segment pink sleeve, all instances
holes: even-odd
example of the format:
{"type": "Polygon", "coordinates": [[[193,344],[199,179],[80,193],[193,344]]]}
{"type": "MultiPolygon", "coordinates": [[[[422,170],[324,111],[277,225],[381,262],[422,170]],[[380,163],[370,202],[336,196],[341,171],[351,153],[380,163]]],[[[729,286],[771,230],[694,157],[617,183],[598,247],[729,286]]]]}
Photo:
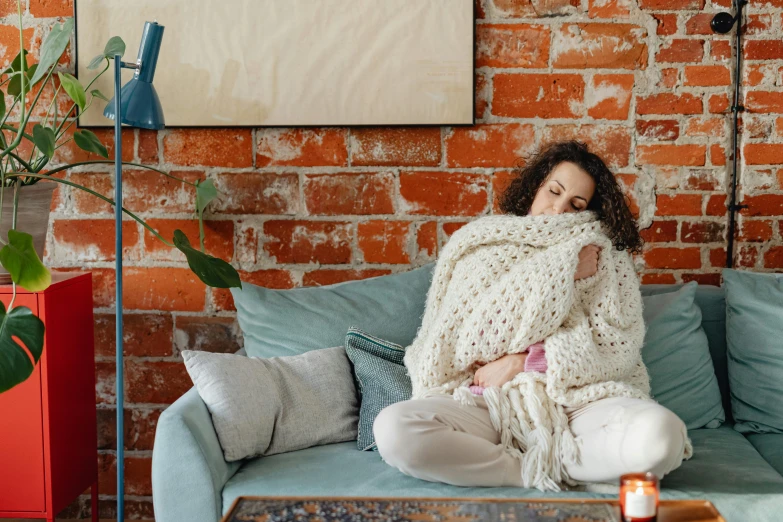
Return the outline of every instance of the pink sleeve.
{"type": "Polygon", "coordinates": [[[547,369],[547,363],[545,355],[544,341],[542,341],[529,346],[527,350],[528,352],[528,356],[525,361],[524,372],[533,371],[545,373],[547,369]]]}
{"type": "MultiPolygon", "coordinates": [[[[533,371],[545,373],[547,369],[547,364],[545,356],[544,341],[539,342],[529,346],[525,351],[528,352],[528,356],[525,361],[524,372],[533,371]]],[[[483,395],[484,387],[476,385],[471,385],[469,388],[472,393],[476,395],[483,395]]]]}

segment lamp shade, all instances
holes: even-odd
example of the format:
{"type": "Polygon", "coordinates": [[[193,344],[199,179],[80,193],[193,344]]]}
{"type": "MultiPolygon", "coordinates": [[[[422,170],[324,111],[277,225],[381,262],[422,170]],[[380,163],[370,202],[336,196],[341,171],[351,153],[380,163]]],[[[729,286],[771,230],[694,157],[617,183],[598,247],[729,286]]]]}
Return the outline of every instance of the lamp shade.
{"type": "MultiPolygon", "coordinates": [[[[136,127],[150,129],[163,129],[165,123],[162,106],[153,84],[141,81],[134,77],[121,88],[121,122],[136,127]]],[[[104,116],[115,119],[114,97],[104,109],[104,116]]]]}
{"type": "MultiPolygon", "coordinates": [[[[152,83],[159,53],[164,27],[154,22],[146,22],[142,36],[137,61],[139,67],[131,80],[122,87],[120,101],[121,109],[120,122],[131,126],[149,129],[162,129],[165,125],[163,110],[158,96],[152,83]]],[[[107,105],[103,114],[110,119],[115,119],[115,101],[113,97],[107,105]]]]}

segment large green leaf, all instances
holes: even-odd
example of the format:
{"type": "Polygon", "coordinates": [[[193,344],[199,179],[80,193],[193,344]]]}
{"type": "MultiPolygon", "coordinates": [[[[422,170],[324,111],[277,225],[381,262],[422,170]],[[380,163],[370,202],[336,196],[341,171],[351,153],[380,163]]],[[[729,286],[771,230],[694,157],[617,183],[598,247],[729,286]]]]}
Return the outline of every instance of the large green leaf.
{"type": "Polygon", "coordinates": [[[196,183],[196,210],[200,215],[208,205],[217,195],[217,190],[214,185],[213,180],[207,179],[203,181],[197,180],[196,183]]]}
{"type": "Polygon", "coordinates": [[[86,96],[85,91],[78,79],[68,73],[58,73],[59,78],[62,86],[71,99],[75,102],[81,111],[84,110],[86,103],[86,96]]]}
{"type": "Polygon", "coordinates": [[[99,54],[101,55],[96,55],[90,62],[88,65],[88,70],[93,70],[98,68],[103,62],[106,58],[103,54],[99,54]]]}
{"type": "MultiPolygon", "coordinates": [[[[16,72],[11,74],[11,79],[8,84],[8,94],[17,97],[21,94],[22,84],[22,78],[26,78],[25,87],[25,92],[28,93],[31,91],[32,83],[30,82],[30,78],[35,72],[37,70],[38,64],[34,64],[25,71],[24,77],[21,72],[16,72]]],[[[32,107],[28,108],[32,110],[32,107]]]]}
{"type": "Polygon", "coordinates": [[[50,159],[53,157],[55,149],[55,141],[56,137],[53,129],[36,124],[33,129],[33,136],[34,142],[38,149],[50,159]]]}
{"type": "Polygon", "coordinates": [[[108,152],[105,146],[100,141],[98,137],[92,132],[86,129],[81,129],[74,132],[73,139],[77,146],[86,151],[95,153],[105,158],[109,158],[108,152]]]}
{"type": "Polygon", "coordinates": [[[7,88],[8,94],[16,98],[21,95],[22,87],[22,79],[25,78],[25,92],[28,93],[30,92],[30,88],[29,81],[26,76],[24,76],[20,73],[16,73],[12,75],[7,88]]]}
{"type": "Polygon", "coordinates": [[[55,24],[41,47],[39,65],[31,80],[31,84],[33,85],[46,75],[49,69],[57,63],[69,42],[73,30],[74,22],[74,18],[69,18],[61,25],[55,24]]]}
{"type": "Polygon", "coordinates": [[[0,394],[25,381],[33,373],[34,365],[22,344],[28,349],[36,364],[42,355],[45,324],[26,307],[14,307],[8,314],[4,305],[0,301],[0,394]]]}
{"type": "Polygon", "coordinates": [[[2,74],[9,74],[21,71],[22,61],[22,56],[24,56],[24,60],[25,70],[28,70],[27,63],[27,55],[29,54],[27,50],[24,49],[18,53],[8,68],[4,70],[2,74]]]}
{"type": "MultiPolygon", "coordinates": [[[[26,71],[26,75],[28,79],[29,81],[33,75],[34,76],[36,72],[38,69],[39,64],[32,64],[26,71]]],[[[30,86],[34,85],[35,82],[30,81],[30,86]]]]}
{"type": "Polygon", "coordinates": [[[189,265],[191,269],[199,278],[202,282],[211,287],[222,288],[241,287],[241,282],[238,273],[230,264],[225,261],[201,252],[193,248],[184,233],[180,230],[175,230],[174,235],[174,243],[177,248],[185,254],[189,265]]]}
{"type": "Polygon", "coordinates": [[[112,60],[114,59],[115,54],[124,55],[125,49],[126,47],[124,41],[118,36],[114,36],[108,40],[103,53],[94,57],[88,65],[88,70],[97,69],[102,64],[105,59],[112,60]]]}
{"type": "Polygon", "coordinates": [[[109,39],[104,49],[104,55],[106,58],[113,59],[116,54],[124,55],[125,50],[126,46],[123,40],[118,36],[114,36],[109,39]]]}
{"type": "Polygon", "coordinates": [[[31,235],[11,228],[8,232],[8,243],[0,251],[0,263],[9,273],[15,283],[33,292],[43,290],[51,284],[51,275],[49,271],[40,260],[33,246],[31,235]]]}
{"type": "Polygon", "coordinates": [[[0,119],[2,119],[5,115],[6,109],[5,96],[0,95],[0,119]]]}

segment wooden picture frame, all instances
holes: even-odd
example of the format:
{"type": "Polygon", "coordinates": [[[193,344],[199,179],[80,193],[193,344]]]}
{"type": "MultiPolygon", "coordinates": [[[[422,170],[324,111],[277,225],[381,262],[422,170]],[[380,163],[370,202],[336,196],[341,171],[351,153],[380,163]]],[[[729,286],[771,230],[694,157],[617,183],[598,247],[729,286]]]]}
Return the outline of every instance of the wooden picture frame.
{"type": "MultiPolygon", "coordinates": [[[[76,74],[84,84],[97,74],[86,66],[112,36],[120,36],[127,44],[124,61],[135,62],[144,21],[156,21],[165,27],[154,83],[164,109],[167,127],[173,127],[409,125],[472,125],[474,121],[474,64],[475,30],[474,0],[207,0],[80,0],[76,1],[76,74]]],[[[78,117],[79,127],[108,127],[113,123],[102,115],[106,102],[96,99],[91,107],[78,117]]],[[[114,95],[111,69],[92,85],[110,98],[114,95]]],[[[132,70],[123,70],[123,84],[132,77],[132,70]]]]}

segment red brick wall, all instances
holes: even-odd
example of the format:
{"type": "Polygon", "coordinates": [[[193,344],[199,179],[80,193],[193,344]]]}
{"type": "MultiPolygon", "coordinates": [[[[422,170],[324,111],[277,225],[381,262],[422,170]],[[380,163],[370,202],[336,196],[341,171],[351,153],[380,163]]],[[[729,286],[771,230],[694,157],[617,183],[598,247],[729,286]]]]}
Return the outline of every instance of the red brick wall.
{"type": "MultiPolygon", "coordinates": [[[[455,128],[171,129],[159,133],[127,130],[123,138],[126,158],[169,169],[187,178],[211,177],[226,197],[209,212],[207,250],[236,264],[245,280],[275,288],[324,284],[400,271],[433,260],[451,233],[467,220],[491,213],[517,159],[544,143],[561,138],[581,138],[602,154],[634,201],[648,246],[637,262],[645,283],[695,280],[717,284],[725,255],[727,219],[725,205],[730,169],[730,99],[733,70],[731,37],[710,34],[711,13],[730,7],[727,0],[477,0],[476,126],[455,128]]],[[[234,351],[239,337],[229,292],[206,289],[187,269],[182,256],[159,243],[134,222],[125,225],[126,295],[127,506],[131,517],[151,518],[150,460],[156,419],[162,410],[191,386],[178,353],[184,349],[234,351]]],[[[757,270],[779,270],[783,265],[783,53],[781,0],[752,1],[747,15],[744,74],[748,111],[743,117],[741,199],[750,206],[740,218],[737,264],[757,270]]],[[[101,457],[102,516],[111,516],[114,492],[113,226],[109,207],[79,192],[62,190],[55,201],[47,259],[50,267],[93,270],[95,287],[98,393],[101,457]]],[[[125,173],[125,202],[168,235],[178,226],[195,238],[196,224],[191,220],[192,192],[153,174],[132,170],[125,173]]],[[[27,0],[26,36],[37,42],[58,16],[71,16],[72,0],[27,0]]],[[[68,173],[69,178],[106,193],[111,192],[110,168],[68,173]]],[[[0,25],[3,64],[13,58],[16,38],[13,28],[0,25]]],[[[86,496],[65,515],[86,516],[86,496]]],[[[63,159],[82,159],[84,153],[65,147],[63,159]]],[[[100,132],[110,142],[111,132],[100,132]]]]}

